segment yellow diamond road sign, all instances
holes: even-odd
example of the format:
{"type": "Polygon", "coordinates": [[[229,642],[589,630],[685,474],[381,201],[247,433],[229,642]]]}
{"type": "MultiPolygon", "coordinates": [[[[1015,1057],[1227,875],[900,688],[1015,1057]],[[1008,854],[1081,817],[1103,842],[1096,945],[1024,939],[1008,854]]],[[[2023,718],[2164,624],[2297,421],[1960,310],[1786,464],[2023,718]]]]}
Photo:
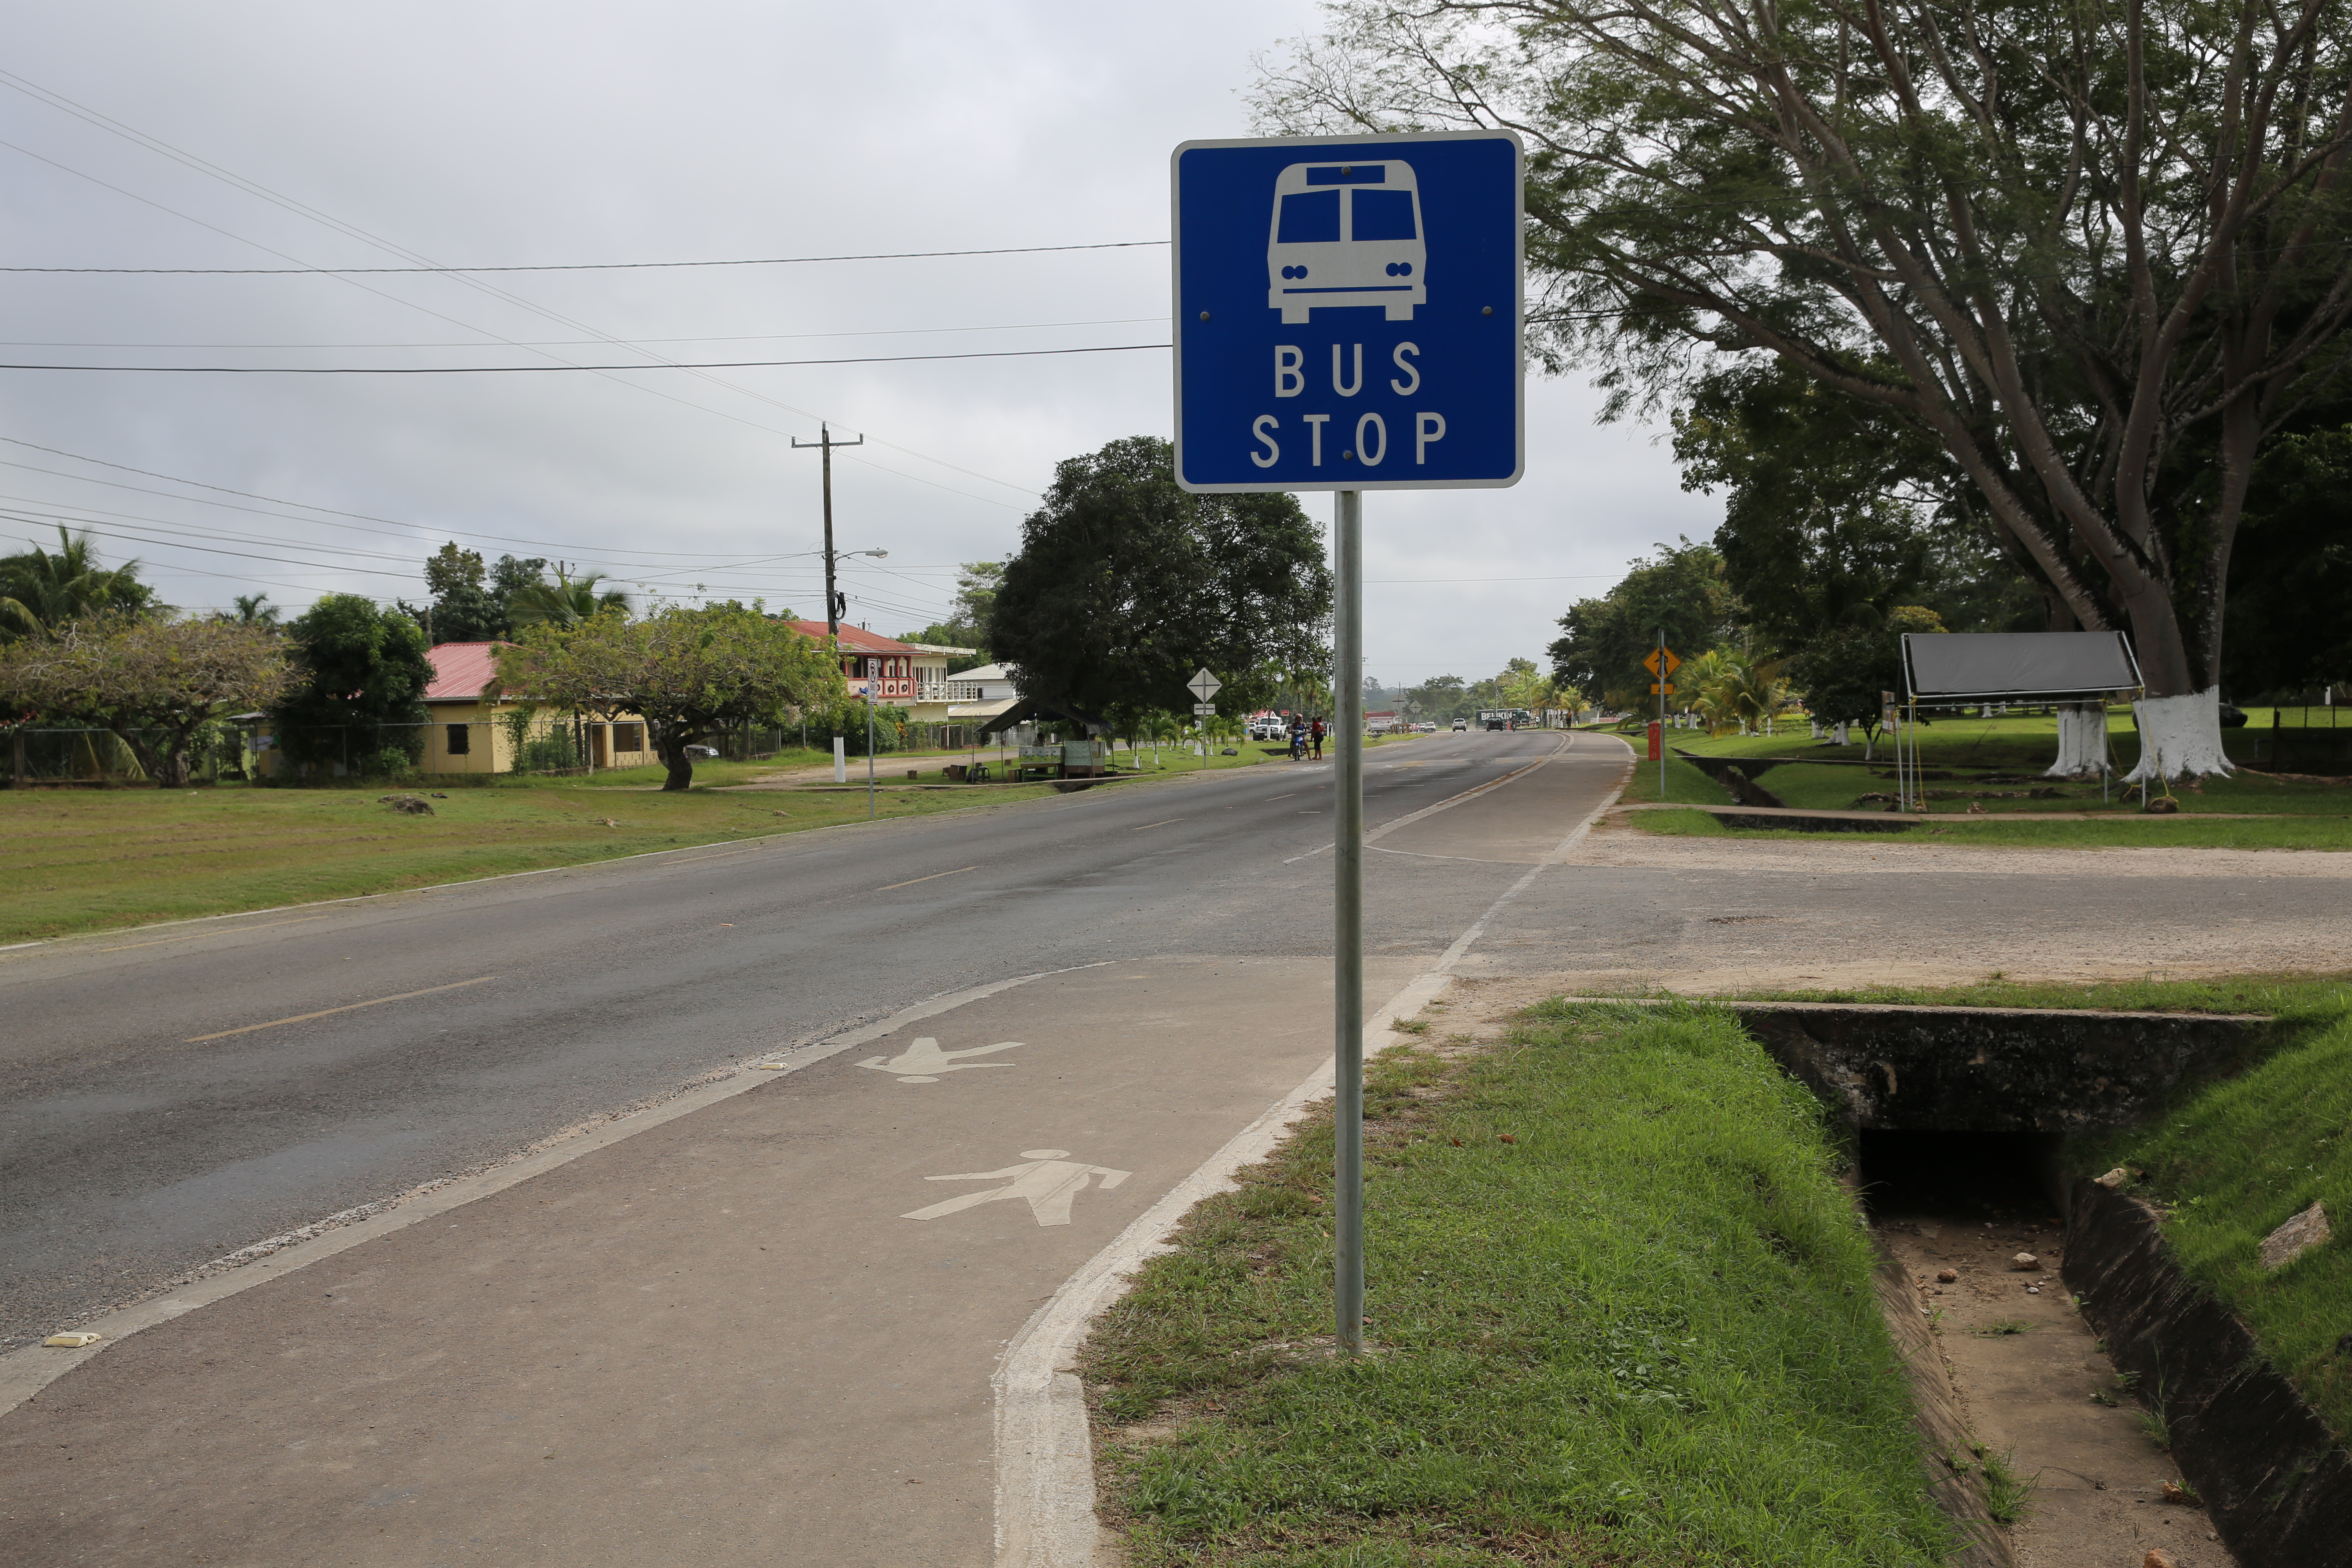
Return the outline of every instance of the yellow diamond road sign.
{"type": "Polygon", "coordinates": [[[1669,649],[1659,649],[1652,652],[1643,661],[1644,667],[1654,675],[1671,676],[1678,668],[1682,660],[1669,649]],[[1662,671],[1661,667],[1662,658],[1664,667],[1662,671]]]}

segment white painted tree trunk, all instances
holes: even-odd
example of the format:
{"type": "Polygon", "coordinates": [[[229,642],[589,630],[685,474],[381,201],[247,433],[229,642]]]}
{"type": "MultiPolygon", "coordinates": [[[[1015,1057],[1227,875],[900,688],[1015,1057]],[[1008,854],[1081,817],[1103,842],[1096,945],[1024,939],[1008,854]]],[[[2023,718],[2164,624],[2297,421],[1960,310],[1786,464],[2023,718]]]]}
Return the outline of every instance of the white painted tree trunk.
{"type": "Polygon", "coordinates": [[[1835,744],[1842,747],[1850,743],[1850,727],[1847,721],[1840,721],[1835,728],[1835,744]]]}
{"type": "Polygon", "coordinates": [[[2198,693],[2151,699],[2135,704],[2142,750],[2139,763],[2125,777],[2126,782],[2153,781],[2231,773],[2234,768],[2223,752],[2219,716],[2219,685],[2198,693]]]}
{"type": "Polygon", "coordinates": [[[2105,711],[2103,704],[2070,703],[2058,707],[2058,758],[2045,773],[2046,777],[2074,778],[2096,775],[2104,769],[2105,754],[2105,711]]]}

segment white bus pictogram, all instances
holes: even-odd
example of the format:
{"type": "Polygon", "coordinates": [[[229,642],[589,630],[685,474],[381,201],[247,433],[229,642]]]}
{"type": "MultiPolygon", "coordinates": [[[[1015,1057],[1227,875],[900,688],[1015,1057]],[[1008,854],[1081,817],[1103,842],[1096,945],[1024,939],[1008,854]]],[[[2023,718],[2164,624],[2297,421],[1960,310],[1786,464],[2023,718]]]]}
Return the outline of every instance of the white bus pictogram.
{"type": "Polygon", "coordinates": [[[1306,324],[1316,308],[1382,305],[1388,321],[1411,321],[1416,306],[1426,303],[1426,257],[1415,177],[1411,165],[1399,160],[1348,163],[1297,163],[1284,169],[1276,181],[1268,247],[1269,307],[1279,309],[1284,324],[1306,324]]]}

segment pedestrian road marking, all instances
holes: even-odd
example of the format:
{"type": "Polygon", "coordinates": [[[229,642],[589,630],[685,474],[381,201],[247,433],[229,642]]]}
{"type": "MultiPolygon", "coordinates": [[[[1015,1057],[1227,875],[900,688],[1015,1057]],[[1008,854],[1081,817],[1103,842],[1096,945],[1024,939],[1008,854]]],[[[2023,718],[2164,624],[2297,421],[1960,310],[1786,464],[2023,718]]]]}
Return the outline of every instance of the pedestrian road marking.
{"type": "Polygon", "coordinates": [[[464,981],[388,996],[190,1037],[183,1043],[200,1043],[327,1016],[389,1003],[436,994],[484,983],[497,976],[487,975],[464,981]]]}
{"type": "Polygon", "coordinates": [[[962,1062],[957,1058],[1022,1047],[1023,1042],[1004,1042],[955,1050],[943,1050],[933,1037],[917,1037],[907,1051],[888,1060],[878,1056],[856,1063],[856,1067],[891,1072],[903,1083],[934,1083],[944,1073],[980,1068],[1011,1068],[1017,1064],[962,1062]]]}
{"type": "Polygon", "coordinates": [[[1140,826],[1130,831],[1143,831],[1150,828],[1180,822],[1187,819],[1180,818],[1174,818],[1140,826]]]}
{"type": "Polygon", "coordinates": [[[878,888],[877,891],[890,890],[944,877],[962,874],[979,869],[979,866],[969,866],[964,868],[936,873],[878,888]]]}
{"type": "Polygon", "coordinates": [[[928,1176],[927,1181],[981,1181],[1013,1178],[1004,1186],[961,1195],[899,1216],[925,1222],[992,1202],[1025,1200],[1040,1227],[1070,1224],[1073,1198],[1097,1177],[1100,1191],[1117,1187],[1129,1177],[1130,1172],[1071,1162],[1066,1150],[1039,1149],[1021,1152],[1023,1160],[1032,1163],[992,1172],[928,1176]]]}

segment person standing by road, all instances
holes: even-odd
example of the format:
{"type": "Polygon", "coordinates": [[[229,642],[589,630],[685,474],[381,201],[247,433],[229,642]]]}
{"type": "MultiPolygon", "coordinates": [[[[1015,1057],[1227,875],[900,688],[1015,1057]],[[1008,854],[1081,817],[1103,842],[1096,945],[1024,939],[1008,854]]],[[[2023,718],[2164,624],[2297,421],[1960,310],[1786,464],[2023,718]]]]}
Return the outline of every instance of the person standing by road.
{"type": "Polygon", "coordinates": [[[1318,761],[1322,760],[1322,755],[1325,730],[1323,721],[1318,717],[1312,721],[1310,733],[1314,760],[1318,761]]]}
{"type": "Polygon", "coordinates": [[[1289,760],[1297,761],[1304,755],[1307,745],[1307,732],[1304,718],[1294,714],[1289,721],[1289,760]]]}

